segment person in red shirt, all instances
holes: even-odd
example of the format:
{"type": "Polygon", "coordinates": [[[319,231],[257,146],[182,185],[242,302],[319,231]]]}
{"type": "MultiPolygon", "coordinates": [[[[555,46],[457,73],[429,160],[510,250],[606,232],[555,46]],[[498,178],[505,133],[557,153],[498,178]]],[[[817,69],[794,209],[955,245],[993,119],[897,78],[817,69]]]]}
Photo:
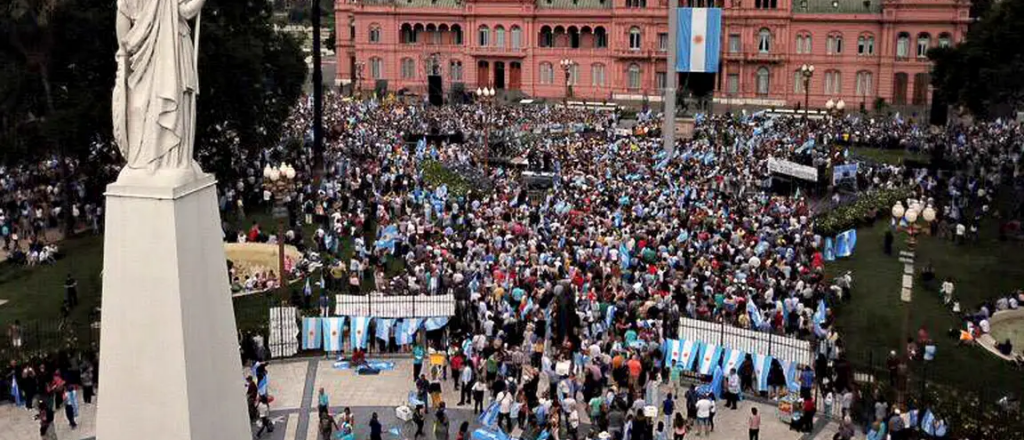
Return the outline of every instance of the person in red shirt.
{"type": "Polygon", "coordinates": [[[813,424],[813,420],[816,410],[815,402],[812,396],[803,400],[803,415],[801,416],[802,430],[804,432],[812,432],[813,424]]]}

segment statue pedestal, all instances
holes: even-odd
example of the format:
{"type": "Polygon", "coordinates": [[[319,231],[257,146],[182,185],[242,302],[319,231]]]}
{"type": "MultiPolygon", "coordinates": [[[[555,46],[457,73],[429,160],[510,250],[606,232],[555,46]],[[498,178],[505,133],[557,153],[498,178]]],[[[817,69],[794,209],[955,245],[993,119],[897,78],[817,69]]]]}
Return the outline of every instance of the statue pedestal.
{"type": "Polygon", "coordinates": [[[241,440],[251,438],[233,308],[231,300],[214,176],[205,174],[187,184],[173,184],[161,178],[151,179],[149,184],[115,183],[107,186],[103,273],[103,296],[100,356],[101,394],[97,418],[97,438],[104,440],[241,440]]]}

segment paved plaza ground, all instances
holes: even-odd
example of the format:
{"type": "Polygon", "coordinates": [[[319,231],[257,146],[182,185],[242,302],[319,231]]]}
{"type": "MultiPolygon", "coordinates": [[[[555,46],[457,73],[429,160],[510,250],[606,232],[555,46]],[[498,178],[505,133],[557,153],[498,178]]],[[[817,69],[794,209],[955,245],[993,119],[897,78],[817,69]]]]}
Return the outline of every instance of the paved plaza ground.
{"type": "MultiPolygon", "coordinates": [[[[329,396],[332,414],[338,414],[345,407],[350,407],[356,418],[356,438],[361,440],[369,437],[368,422],[372,413],[377,412],[385,431],[385,440],[397,440],[411,437],[413,428],[395,418],[394,407],[403,403],[412,387],[412,365],[410,359],[396,359],[396,368],[376,376],[359,376],[352,370],[333,369],[333,361],[321,359],[303,359],[271,363],[268,367],[271,380],[270,391],[274,399],[271,410],[276,430],[271,434],[264,434],[261,438],[271,440],[318,440],[316,405],[318,388],[323,387],[329,396]],[[387,432],[398,427],[401,437],[387,432]]],[[[777,419],[775,409],[766,402],[747,400],[740,403],[737,411],[725,409],[722,401],[716,419],[716,431],[706,438],[714,440],[745,440],[747,436],[746,419],[751,406],[757,407],[762,415],[761,440],[830,439],[837,429],[836,422],[817,421],[814,433],[807,436],[790,431],[788,426],[777,419]]],[[[29,440],[38,438],[38,425],[33,419],[34,413],[3,404],[0,408],[0,440],[29,440]]],[[[79,429],[72,431],[62,413],[58,414],[56,426],[58,440],[91,440],[95,434],[95,405],[83,406],[79,429]]],[[[449,404],[451,423],[451,438],[455,437],[459,425],[464,421],[471,421],[471,430],[478,427],[470,405],[456,406],[459,394],[453,390],[450,381],[443,384],[444,400],[449,404]]],[[[431,415],[426,424],[427,440],[434,440],[429,428],[433,422],[431,415]]],[[[102,402],[102,389],[96,401],[102,402]]],[[[697,438],[689,434],[687,438],[697,438]]]]}

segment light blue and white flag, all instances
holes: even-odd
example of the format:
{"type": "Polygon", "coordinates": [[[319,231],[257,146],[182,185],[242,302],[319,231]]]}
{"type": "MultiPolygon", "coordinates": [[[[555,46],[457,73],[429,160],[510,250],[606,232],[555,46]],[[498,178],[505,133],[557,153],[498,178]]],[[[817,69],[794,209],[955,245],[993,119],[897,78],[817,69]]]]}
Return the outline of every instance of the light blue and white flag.
{"type": "Polygon", "coordinates": [[[17,381],[14,377],[12,377],[10,386],[11,394],[15,402],[16,407],[20,407],[24,405],[24,402],[21,395],[21,392],[18,386],[17,381]]]}
{"type": "Polygon", "coordinates": [[[629,250],[624,242],[620,244],[619,249],[620,266],[622,270],[626,270],[630,267],[631,259],[629,250]]]}
{"type": "Polygon", "coordinates": [[[824,253],[824,257],[825,261],[835,261],[835,251],[833,239],[830,237],[826,237],[825,240],[824,253]]]}
{"type": "Polygon", "coordinates": [[[321,318],[322,326],[322,330],[324,337],[323,349],[327,352],[336,352],[341,350],[343,341],[342,337],[345,319],[344,317],[330,317],[328,318],[321,318]]]}
{"type": "Polygon", "coordinates": [[[380,236],[375,242],[376,249],[387,249],[394,253],[395,244],[395,240],[398,234],[398,230],[396,225],[389,225],[382,231],[380,236]]]}
{"type": "Polygon", "coordinates": [[[781,360],[778,361],[781,363],[785,377],[788,389],[792,392],[798,392],[800,388],[796,362],[781,360]]]}
{"type": "Polygon", "coordinates": [[[385,318],[375,318],[376,333],[376,338],[385,341],[389,341],[390,331],[395,322],[395,319],[385,318]]]}
{"type": "Polygon", "coordinates": [[[359,316],[351,316],[350,335],[350,341],[352,349],[361,348],[367,348],[369,336],[369,325],[372,318],[359,316]]]}
{"type": "Polygon", "coordinates": [[[312,295],[312,291],[310,283],[308,276],[305,281],[305,285],[303,291],[304,295],[306,296],[310,296],[312,295]]]}
{"type": "Polygon", "coordinates": [[[478,422],[482,425],[486,427],[495,427],[500,409],[498,402],[492,402],[478,417],[478,422]]]}
{"type": "Polygon", "coordinates": [[[302,339],[302,348],[305,350],[311,350],[320,349],[323,341],[323,333],[320,318],[316,317],[304,317],[302,321],[303,336],[302,339]]]}
{"type": "Polygon", "coordinates": [[[755,354],[753,355],[754,365],[754,370],[757,381],[757,387],[758,391],[768,391],[769,387],[768,382],[768,373],[771,367],[772,357],[768,355],[755,354]]]}
{"type": "Polygon", "coordinates": [[[747,311],[753,325],[754,329],[759,330],[761,329],[764,321],[760,310],[753,301],[747,301],[747,311]]]}
{"type": "Polygon", "coordinates": [[[819,324],[824,322],[826,319],[826,315],[827,311],[824,300],[819,300],[817,308],[813,316],[814,322],[819,324]]]}
{"type": "Polygon", "coordinates": [[[682,346],[679,364],[686,370],[691,371],[693,370],[700,351],[702,347],[702,342],[691,340],[684,340],[682,346]]]}
{"type": "Polygon", "coordinates": [[[422,319],[418,318],[404,318],[398,325],[395,334],[396,342],[400,345],[408,345],[412,343],[415,335],[422,323],[422,319]]]}
{"type": "Polygon", "coordinates": [[[663,349],[663,357],[665,361],[665,367],[672,367],[672,362],[676,361],[677,363],[681,362],[682,350],[684,341],[676,339],[665,339],[662,347],[663,349]]]}
{"type": "Polygon", "coordinates": [[[424,320],[423,326],[425,330],[430,331],[434,331],[444,327],[448,323],[449,319],[448,317],[432,317],[424,320]]]}
{"type": "Polygon", "coordinates": [[[725,353],[725,361],[723,370],[727,375],[734,369],[738,372],[742,363],[746,357],[746,353],[740,350],[734,349],[727,349],[725,353]]]}
{"type": "Polygon", "coordinates": [[[677,8],[678,21],[677,38],[677,55],[676,72],[699,72],[714,73],[718,71],[721,41],[722,10],[718,8],[677,8]]]}
{"type": "Polygon", "coordinates": [[[495,429],[479,428],[474,430],[472,434],[472,440],[509,440],[509,436],[500,429],[495,429]]]}
{"type": "Polygon", "coordinates": [[[848,257],[853,254],[857,239],[857,234],[855,229],[851,229],[839,234],[836,239],[836,248],[835,253],[836,257],[848,257]]]}
{"type": "Polygon", "coordinates": [[[711,384],[711,389],[717,399],[722,397],[724,377],[723,370],[720,366],[715,366],[711,384]]]}
{"type": "Polygon", "coordinates": [[[722,355],[722,347],[712,344],[706,344],[703,348],[698,370],[699,374],[709,375],[714,371],[714,367],[717,366],[722,355]]]}

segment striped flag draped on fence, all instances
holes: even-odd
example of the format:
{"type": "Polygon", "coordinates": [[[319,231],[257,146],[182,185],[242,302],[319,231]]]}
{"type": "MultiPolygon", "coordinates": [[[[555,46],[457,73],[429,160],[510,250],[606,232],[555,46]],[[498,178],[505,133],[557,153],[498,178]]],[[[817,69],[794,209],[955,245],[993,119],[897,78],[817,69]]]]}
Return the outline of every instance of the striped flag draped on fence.
{"type": "Polygon", "coordinates": [[[330,317],[321,319],[323,332],[324,342],[323,346],[324,351],[331,352],[341,351],[342,347],[342,336],[345,319],[344,317],[330,317]]]}
{"type": "Polygon", "coordinates": [[[376,338],[382,340],[386,342],[389,341],[389,336],[391,328],[394,325],[395,319],[383,318],[375,318],[376,334],[376,338]]]}
{"type": "Polygon", "coordinates": [[[423,324],[425,330],[430,331],[438,330],[443,327],[448,323],[449,319],[448,317],[433,317],[425,319],[423,324]]]}
{"type": "Polygon", "coordinates": [[[323,333],[320,318],[316,317],[304,317],[302,321],[302,348],[305,350],[311,350],[320,349],[323,341],[323,333]]]}
{"type": "Polygon", "coordinates": [[[718,365],[722,352],[722,348],[719,346],[711,344],[705,344],[702,355],[700,360],[698,372],[701,374],[708,375],[712,374],[714,367],[718,365]]]}
{"type": "Polygon", "coordinates": [[[350,336],[351,346],[353,349],[358,348],[366,348],[368,344],[369,334],[369,326],[371,319],[370,317],[354,316],[351,317],[350,336]]]}
{"type": "Polygon", "coordinates": [[[758,391],[768,391],[768,373],[770,369],[772,358],[771,356],[758,354],[753,354],[754,364],[754,369],[757,379],[757,387],[758,391]]]}
{"type": "Polygon", "coordinates": [[[423,320],[419,318],[405,318],[399,323],[395,333],[396,342],[400,345],[408,345],[412,343],[416,332],[417,332],[423,320]]]}
{"type": "Polygon", "coordinates": [[[724,371],[727,375],[734,369],[738,372],[740,366],[743,362],[746,356],[746,353],[740,350],[734,349],[727,349],[725,356],[724,371]]]}

